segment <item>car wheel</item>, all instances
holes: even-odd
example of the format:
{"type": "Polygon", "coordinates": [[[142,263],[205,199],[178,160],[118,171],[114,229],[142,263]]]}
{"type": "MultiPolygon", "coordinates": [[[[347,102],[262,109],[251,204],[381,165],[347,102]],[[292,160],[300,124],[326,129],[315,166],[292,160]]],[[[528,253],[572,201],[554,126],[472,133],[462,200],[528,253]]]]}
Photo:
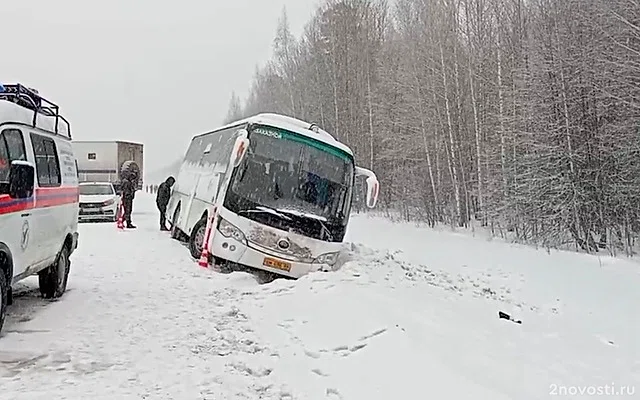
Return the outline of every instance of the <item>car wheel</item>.
{"type": "Polygon", "coordinates": [[[39,273],[39,288],[41,293],[44,298],[57,298],[63,295],[66,290],[68,280],[68,276],[70,268],[69,252],[67,247],[65,246],[61,251],[55,263],[39,273]]]}
{"type": "Polygon", "coordinates": [[[204,217],[199,220],[195,225],[190,236],[189,245],[189,249],[192,256],[197,259],[201,256],[202,252],[204,239],[206,231],[207,219],[208,218],[204,217]]]}
{"type": "Polygon", "coordinates": [[[8,303],[9,293],[9,285],[6,278],[4,271],[0,270],[0,332],[1,332],[5,320],[8,303]]]}

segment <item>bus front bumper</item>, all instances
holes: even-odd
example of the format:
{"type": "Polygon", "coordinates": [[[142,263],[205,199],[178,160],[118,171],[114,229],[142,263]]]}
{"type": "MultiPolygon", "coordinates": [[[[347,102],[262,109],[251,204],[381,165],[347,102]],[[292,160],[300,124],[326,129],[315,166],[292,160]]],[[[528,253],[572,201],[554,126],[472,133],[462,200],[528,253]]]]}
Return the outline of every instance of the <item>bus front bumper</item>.
{"type": "Polygon", "coordinates": [[[252,268],[263,270],[276,274],[296,279],[315,271],[329,271],[334,269],[331,265],[324,263],[306,263],[288,260],[266,253],[235,240],[224,236],[218,232],[214,233],[211,243],[211,255],[225,260],[252,268]]]}

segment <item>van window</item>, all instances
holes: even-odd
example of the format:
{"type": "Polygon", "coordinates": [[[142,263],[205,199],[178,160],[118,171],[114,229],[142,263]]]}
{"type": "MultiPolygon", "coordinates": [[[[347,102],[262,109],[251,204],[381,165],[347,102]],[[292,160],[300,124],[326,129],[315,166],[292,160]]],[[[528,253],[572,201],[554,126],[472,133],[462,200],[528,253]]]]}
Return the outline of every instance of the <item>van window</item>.
{"type": "Polygon", "coordinates": [[[5,129],[0,134],[0,182],[8,182],[11,162],[17,160],[26,161],[26,155],[23,137],[21,131],[17,129],[5,129]]]}
{"type": "MultiPolygon", "coordinates": [[[[0,139],[0,183],[7,183],[9,179],[10,167],[11,162],[5,141],[0,139]]],[[[0,138],[1,139],[1,135],[0,138]]]]}
{"type": "Polygon", "coordinates": [[[36,161],[36,170],[39,186],[44,187],[55,187],[61,185],[60,167],[54,140],[37,134],[31,133],[31,137],[36,161]]]}
{"type": "Polygon", "coordinates": [[[3,133],[11,161],[19,160],[26,161],[26,155],[25,146],[21,130],[15,129],[5,129],[3,133]]]}

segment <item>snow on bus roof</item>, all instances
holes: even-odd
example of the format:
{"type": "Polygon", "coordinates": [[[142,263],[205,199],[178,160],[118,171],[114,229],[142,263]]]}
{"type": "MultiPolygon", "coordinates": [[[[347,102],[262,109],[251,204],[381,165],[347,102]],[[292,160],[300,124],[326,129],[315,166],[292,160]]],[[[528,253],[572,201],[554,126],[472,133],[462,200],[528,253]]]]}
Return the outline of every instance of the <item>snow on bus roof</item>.
{"type": "MultiPolygon", "coordinates": [[[[0,123],[5,123],[10,122],[24,124],[29,126],[33,126],[33,121],[34,111],[8,101],[0,101],[0,123]]],[[[37,115],[36,125],[38,129],[43,130],[55,135],[56,129],[56,116],[47,116],[38,112],[37,115]]],[[[58,134],[67,138],[69,138],[69,129],[67,125],[64,121],[59,121],[58,128],[58,134]]]]}
{"type": "Polygon", "coordinates": [[[216,131],[227,129],[239,125],[247,123],[257,123],[280,128],[311,138],[315,139],[340,149],[353,157],[353,152],[348,146],[334,138],[331,134],[315,125],[295,118],[279,114],[271,113],[262,113],[240,120],[228,124],[215,130],[216,131]],[[310,128],[313,126],[317,128],[315,131],[310,128]]]}

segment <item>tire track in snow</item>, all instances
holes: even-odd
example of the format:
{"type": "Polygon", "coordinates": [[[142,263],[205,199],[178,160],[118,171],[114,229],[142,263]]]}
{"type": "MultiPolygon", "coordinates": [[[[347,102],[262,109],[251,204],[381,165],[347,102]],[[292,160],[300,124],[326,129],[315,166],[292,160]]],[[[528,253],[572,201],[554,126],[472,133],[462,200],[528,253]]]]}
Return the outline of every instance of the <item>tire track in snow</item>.
{"type": "MultiPolygon", "coordinates": [[[[237,304],[246,290],[258,286],[253,277],[243,273],[221,274],[198,267],[181,245],[156,229],[157,222],[154,214],[153,219],[137,216],[139,230],[119,232],[110,224],[81,224],[82,245],[74,255],[68,293],[56,302],[47,302],[43,307],[20,307],[21,299],[17,299],[18,307],[13,308],[18,315],[28,315],[21,322],[11,317],[0,346],[0,386],[16,400],[23,398],[63,398],[67,397],[98,398],[107,394],[112,398],[151,398],[155,399],[198,398],[214,399],[235,398],[294,399],[298,397],[283,383],[272,376],[280,355],[253,332],[252,322],[237,304]]],[[[31,282],[24,290],[35,291],[31,282]]]]}

